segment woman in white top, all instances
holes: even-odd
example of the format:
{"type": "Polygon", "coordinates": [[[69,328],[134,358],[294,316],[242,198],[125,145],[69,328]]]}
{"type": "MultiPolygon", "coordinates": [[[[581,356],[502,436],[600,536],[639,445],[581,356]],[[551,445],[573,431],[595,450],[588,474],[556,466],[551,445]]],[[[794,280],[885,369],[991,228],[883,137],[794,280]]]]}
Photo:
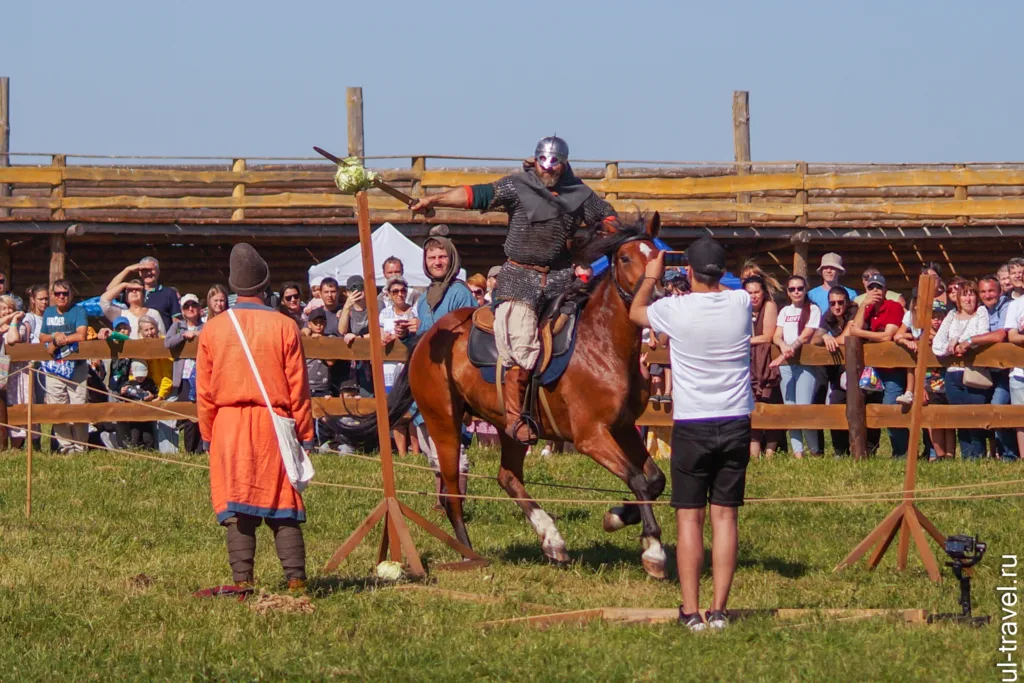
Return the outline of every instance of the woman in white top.
{"type": "MultiPolygon", "coordinates": [[[[787,283],[787,291],[791,304],[779,310],[773,343],[780,349],[780,356],[772,362],[772,367],[780,367],[783,402],[788,405],[812,405],[817,386],[824,380],[821,367],[790,364],[782,364],[792,358],[801,347],[810,343],[820,324],[821,310],[807,299],[807,282],[802,276],[792,276],[787,283]]],[[[816,430],[789,430],[790,445],[793,456],[798,459],[803,457],[805,440],[812,455],[819,456],[823,453],[816,430]]]]}
{"type": "MultiPolygon", "coordinates": [[[[36,285],[29,290],[28,311],[20,321],[14,334],[9,330],[5,340],[8,346],[23,343],[41,343],[39,338],[43,322],[43,313],[49,305],[49,291],[46,285],[36,285]]],[[[26,370],[10,380],[7,388],[9,405],[27,402],[29,390],[34,391],[33,400],[37,403],[43,403],[45,396],[42,379],[37,376],[34,383],[26,370]]],[[[40,425],[34,424],[31,429],[34,433],[33,442],[38,445],[40,441],[40,425]]],[[[10,372],[15,372],[20,368],[30,364],[29,362],[11,364],[10,372]]],[[[12,430],[12,441],[18,438],[20,430],[12,430]]]]}
{"type": "MultiPolygon", "coordinates": [[[[402,277],[394,277],[388,281],[384,291],[391,304],[379,311],[379,320],[383,343],[388,344],[397,339],[395,331],[399,321],[406,321],[416,318],[416,309],[409,304],[407,300],[409,290],[407,282],[402,277]]],[[[406,455],[410,437],[407,425],[391,430],[400,456],[406,455]]],[[[404,367],[404,364],[395,362],[384,362],[385,387],[389,392],[395,380],[404,367]]]]}
{"type": "MultiPolygon", "coordinates": [[[[932,350],[937,357],[952,356],[962,356],[973,346],[971,337],[989,333],[988,311],[984,306],[978,306],[978,287],[976,281],[967,281],[960,284],[956,300],[957,310],[948,312],[932,342],[932,350]]],[[[950,405],[982,405],[988,403],[988,390],[964,385],[964,366],[947,368],[945,378],[946,397],[950,405]]],[[[985,456],[985,429],[959,429],[958,434],[962,459],[977,459],[985,456]]]]}
{"type": "Polygon", "coordinates": [[[112,287],[102,294],[100,298],[100,307],[105,317],[112,323],[122,316],[128,319],[130,324],[130,335],[132,339],[140,339],[139,326],[139,319],[149,314],[157,323],[158,331],[161,337],[166,336],[166,329],[161,315],[145,306],[145,290],[142,282],[136,278],[127,282],[123,282],[112,287]],[[125,308],[113,301],[124,292],[128,306],[125,308]]]}
{"type": "MultiPolygon", "coordinates": [[[[0,300],[0,353],[6,354],[8,345],[27,342],[28,336],[21,323],[25,313],[17,310],[17,303],[11,295],[1,295],[0,300]]],[[[8,380],[6,390],[6,397],[7,405],[13,405],[27,402],[28,381],[27,371],[21,372],[28,363],[22,362],[11,364],[8,370],[11,375],[8,380]]],[[[12,429],[10,433],[12,447],[19,448],[24,444],[25,430],[17,429],[12,429]]]]}

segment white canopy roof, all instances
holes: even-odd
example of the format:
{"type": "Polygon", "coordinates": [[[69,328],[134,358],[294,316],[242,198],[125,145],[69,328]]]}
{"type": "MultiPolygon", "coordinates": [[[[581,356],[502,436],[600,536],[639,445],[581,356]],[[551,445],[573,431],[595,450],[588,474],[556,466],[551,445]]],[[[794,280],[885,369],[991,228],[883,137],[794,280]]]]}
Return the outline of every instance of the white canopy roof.
{"type": "MultiPolygon", "coordinates": [[[[405,268],[404,277],[410,286],[423,287],[429,285],[430,281],[424,274],[422,268],[423,250],[389,223],[384,223],[372,233],[372,243],[374,258],[375,285],[382,287],[386,284],[382,270],[384,261],[392,255],[401,260],[405,268]]],[[[363,275],[360,244],[356,244],[335,257],[309,268],[309,280],[319,277],[334,277],[343,288],[348,278],[353,275],[363,275]]],[[[466,280],[466,274],[463,268],[458,275],[459,279],[466,280]]]]}

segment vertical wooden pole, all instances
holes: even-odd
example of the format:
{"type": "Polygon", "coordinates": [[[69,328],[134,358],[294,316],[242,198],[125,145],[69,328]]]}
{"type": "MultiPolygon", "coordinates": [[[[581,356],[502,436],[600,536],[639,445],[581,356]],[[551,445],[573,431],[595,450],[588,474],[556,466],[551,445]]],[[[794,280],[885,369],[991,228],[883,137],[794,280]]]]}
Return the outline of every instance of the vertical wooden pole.
{"type": "MultiPolygon", "coordinates": [[[[925,373],[927,369],[927,344],[919,343],[915,368],[914,399],[910,412],[910,428],[904,486],[904,501],[909,504],[913,502],[916,484],[917,466],[925,393],[925,373]]],[[[918,329],[928,330],[931,323],[932,307],[938,279],[931,275],[924,274],[919,277],[917,305],[914,314],[915,323],[918,329]]],[[[926,335],[921,339],[927,339],[926,335]]]]}
{"type": "MultiPolygon", "coordinates": [[[[604,178],[607,180],[616,180],[619,176],[619,166],[617,162],[611,162],[606,164],[604,178]]],[[[605,193],[605,199],[609,201],[616,200],[617,198],[617,193],[613,192],[605,193]]]]}
{"type": "Polygon", "coordinates": [[[29,388],[26,402],[27,411],[26,436],[25,444],[26,452],[26,517],[31,517],[32,497],[32,475],[33,453],[33,415],[34,393],[37,379],[35,375],[35,371],[30,365],[27,370],[29,381],[29,388]]]}
{"type": "MultiPolygon", "coordinates": [[[[246,159],[233,159],[232,172],[242,174],[246,169],[246,159]]],[[[233,187],[232,197],[238,199],[245,197],[245,183],[239,182],[233,187]]],[[[245,217],[245,210],[242,208],[235,208],[232,214],[232,221],[242,221],[245,217]]]]}
{"type": "Polygon", "coordinates": [[[50,259],[49,282],[50,288],[52,292],[54,282],[65,277],[66,238],[64,233],[60,233],[51,235],[50,244],[51,254],[50,259]]]}
{"type": "Polygon", "coordinates": [[[866,413],[864,393],[859,385],[859,379],[864,368],[863,339],[848,334],[844,344],[845,360],[845,368],[847,380],[846,414],[849,430],[850,453],[856,461],[867,457],[867,440],[866,413]]]}
{"type": "Polygon", "coordinates": [[[807,263],[809,251],[809,243],[801,241],[796,243],[794,249],[793,274],[807,278],[808,274],[808,268],[807,263]]]}
{"type": "Polygon", "coordinates": [[[11,250],[11,240],[4,239],[0,241],[0,272],[4,273],[7,277],[6,288],[8,292],[16,292],[13,281],[11,250]]]}
{"type": "Polygon", "coordinates": [[[361,87],[348,87],[346,91],[347,95],[347,120],[348,142],[348,156],[365,157],[363,114],[363,99],[361,87]]]}
{"type": "MultiPolygon", "coordinates": [[[[732,108],[735,161],[742,162],[751,160],[751,153],[749,119],[749,91],[734,91],[732,108]]],[[[736,166],[736,175],[748,175],[751,169],[749,165],[741,164],[736,166]]],[[[741,192],[737,194],[737,203],[750,203],[750,193],[741,192]]],[[[749,216],[744,214],[737,214],[737,221],[744,220],[749,216]]]]}
{"type": "MultiPolygon", "coordinates": [[[[801,189],[796,192],[795,203],[804,206],[808,205],[808,193],[806,189],[801,189]]],[[[802,187],[806,187],[806,178],[808,167],[807,162],[798,162],[795,171],[803,177],[802,187]]],[[[807,226],[807,215],[804,213],[796,218],[796,224],[800,226],[807,226]]]]}
{"type": "MultiPolygon", "coordinates": [[[[6,167],[10,165],[8,152],[10,148],[9,77],[0,77],[0,168],[6,167]]],[[[10,196],[11,193],[9,183],[3,182],[0,185],[0,198],[10,196]]],[[[9,217],[9,209],[0,206],[0,217],[9,217]]]]}
{"type": "MultiPolygon", "coordinates": [[[[66,191],[65,181],[61,176],[59,185],[54,185],[50,192],[50,199],[56,200],[60,200],[61,205],[50,211],[50,220],[61,220],[65,219],[65,213],[62,206],[66,191]]],[[[49,165],[58,168],[65,168],[68,164],[68,158],[64,155],[53,155],[53,160],[49,165]]]]}
{"type": "Polygon", "coordinates": [[[422,178],[425,171],[425,157],[422,156],[412,157],[412,164],[411,166],[414,176],[411,186],[410,196],[415,197],[421,197],[425,194],[422,185],[422,178]]]}
{"type": "MultiPolygon", "coordinates": [[[[6,391],[0,391],[0,420],[5,424],[9,424],[8,416],[7,395],[6,391]]],[[[7,450],[11,436],[9,427],[0,427],[0,450],[7,450]]],[[[23,378],[19,374],[14,377],[14,381],[19,381],[23,378]]]]}
{"type": "MultiPolygon", "coordinates": [[[[954,199],[960,201],[968,200],[968,191],[966,186],[956,186],[954,190],[954,199]]],[[[969,217],[961,215],[957,217],[957,223],[961,225],[966,225],[969,221],[969,217]]],[[[955,164],[953,169],[961,170],[967,167],[963,164],[955,164]]]]}

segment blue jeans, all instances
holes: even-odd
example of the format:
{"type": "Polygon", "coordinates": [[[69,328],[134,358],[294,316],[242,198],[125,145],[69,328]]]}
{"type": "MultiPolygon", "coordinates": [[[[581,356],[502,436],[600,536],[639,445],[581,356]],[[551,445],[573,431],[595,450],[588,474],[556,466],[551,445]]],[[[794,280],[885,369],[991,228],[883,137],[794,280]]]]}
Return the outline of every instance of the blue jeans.
{"type": "MultiPolygon", "coordinates": [[[[897,397],[904,393],[906,385],[906,370],[898,369],[884,369],[876,368],[876,372],[884,387],[882,405],[895,405],[897,397]]],[[[892,450],[893,457],[904,457],[907,452],[909,437],[908,429],[887,428],[892,450]]]]}
{"type": "MultiPolygon", "coordinates": [[[[963,382],[963,372],[947,371],[945,384],[947,399],[951,405],[983,405],[987,403],[988,390],[977,389],[965,386],[963,382]]],[[[985,429],[958,429],[957,433],[961,452],[961,459],[979,459],[985,456],[985,429]]]]}
{"type": "MultiPolygon", "coordinates": [[[[1010,405],[1009,370],[990,371],[994,384],[990,393],[989,404],[994,405],[1010,405]]],[[[1005,461],[1017,460],[1019,456],[1017,449],[1015,429],[996,429],[995,434],[996,441],[999,446],[1001,458],[1005,461]]]]}
{"type": "MultiPolygon", "coordinates": [[[[816,388],[822,378],[822,374],[819,368],[812,366],[790,365],[782,365],[780,369],[781,377],[781,387],[784,403],[788,405],[812,405],[816,388]]],[[[789,430],[790,448],[792,453],[804,452],[803,441],[807,441],[807,446],[811,453],[820,454],[822,451],[816,430],[803,430],[796,429],[789,430]]]]}

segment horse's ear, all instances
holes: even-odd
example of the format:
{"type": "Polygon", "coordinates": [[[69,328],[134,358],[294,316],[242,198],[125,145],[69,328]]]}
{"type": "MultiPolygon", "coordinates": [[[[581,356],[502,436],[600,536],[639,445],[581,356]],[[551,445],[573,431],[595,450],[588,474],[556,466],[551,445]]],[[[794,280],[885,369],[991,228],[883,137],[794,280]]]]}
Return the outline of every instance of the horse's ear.
{"type": "Polygon", "coordinates": [[[659,212],[656,211],[645,220],[645,230],[648,236],[653,239],[659,236],[661,224],[659,212]]]}

